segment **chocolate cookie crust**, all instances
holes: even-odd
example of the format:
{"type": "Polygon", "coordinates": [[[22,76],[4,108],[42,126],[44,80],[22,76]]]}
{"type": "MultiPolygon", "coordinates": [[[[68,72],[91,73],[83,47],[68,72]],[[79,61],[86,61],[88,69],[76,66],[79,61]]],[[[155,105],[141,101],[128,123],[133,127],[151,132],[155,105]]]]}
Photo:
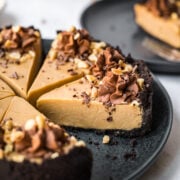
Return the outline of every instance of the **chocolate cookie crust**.
{"type": "Polygon", "coordinates": [[[7,180],[17,180],[21,179],[26,180],[37,180],[41,179],[58,180],[58,179],[65,180],[89,180],[91,175],[92,159],[92,155],[89,150],[85,147],[78,147],[71,150],[69,154],[61,156],[55,159],[50,159],[46,160],[40,165],[26,161],[22,163],[18,163],[11,161],[4,160],[0,160],[0,179],[7,180]]]}

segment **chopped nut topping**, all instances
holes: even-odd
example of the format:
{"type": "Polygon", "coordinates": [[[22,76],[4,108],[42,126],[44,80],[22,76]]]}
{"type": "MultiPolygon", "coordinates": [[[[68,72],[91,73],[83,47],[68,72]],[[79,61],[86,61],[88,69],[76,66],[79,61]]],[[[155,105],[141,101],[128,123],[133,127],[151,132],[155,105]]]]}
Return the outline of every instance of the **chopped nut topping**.
{"type": "Polygon", "coordinates": [[[77,32],[74,36],[74,40],[76,40],[80,38],[80,34],[78,33],[77,32]]]}
{"type": "Polygon", "coordinates": [[[171,15],[171,17],[173,20],[177,20],[178,18],[178,17],[177,13],[173,12],[171,15]]]}
{"type": "Polygon", "coordinates": [[[131,102],[131,105],[134,106],[139,106],[141,104],[136,100],[135,100],[131,102]]]}
{"type": "Polygon", "coordinates": [[[108,144],[110,141],[110,137],[108,135],[104,135],[103,139],[102,143],[103,141],[103,144],[108,144]]]}
{"type": "Polygon", "coordinates": [[[95,87],[94,86],[91,90],[91,98],[96,98],[98,94],[98,89],[95,87]]]}
{"type": "Polygon", "coordinates": [[[144,79],[142,78],[138,78],[137,81],[138,84],[141,89],[143,89],[144,85],[144,79]]]}
{"type": "Polygon", "coordinates": [[[13,26],[12,29],[13,32],[18,33],[21,29],[21,27],[19,26],[13,26]]]}
{"type": "Polygon", "coordinates": [[[95,76],[91,75],[87,75],[85,76],[87,80],[91,83],[95,83],[97,80],[97,78],[95,76]]]}
{"type": "Polygon", "coordinates": [[[4,60],[7,60],[11,62],[15,61],[15,63],[18,59],[18,62],[22,62],[25,60],[20,60],[21,56],[22,56],[25,54],[30,54],[32,58],[33,57],[35,56],[34,49],[35,41],[36,43],[37,39],[40,35],[40,33],[31,27],[27,28],[25,28],[18,26],[13,26],[10,28],[3,28],[0,32],[0,57],[4,57],[4,60]]]}
{"type": "Polygon", "coordinates": [[[20,52],[16,51],[14,51],[6,53],[6,58],[9,59],[15,60],[19,60],[21,56],[20,52]]]}
{"type": "Polygon", "coordinates": [[[92,49],[96,49],[105,48],[106,47],[106,43],[104,42],[92,42],[90,48],[92,49]]]}
{"type": "Polygon", "coordinates": [[[25,159],[38,164],[42,162],[43,158],[51,158],[53,159],[58,157],[69,152],[72,148],[85,146],[84,141],[77,141],[76,138],[70,136],[60,127],[51,122],[49,122],[41,116],[37,116],[35,119],[31,119],[26,122],[24,126],[20,127],[14,126],[11,128],[8,127],[9,121],[12,122],[11,120],[6,120],[0,129],[0,158],[6,158],[11,161],[20,162],[24,161],[25,159]]]}
{"type": "Polygon", "coordinates": [[[89,67],[89,66],[86,62],[81,60],[77,58],[75,58],[75,63],[79,69],[81,68],[85,68],[85,69],[89,67]]]}
{"type": "Polygon", "coordinates": [[[98,59],[96,55],[92,53],[92,54],[89,55],[88,58],[90,61],[97,62],[98,59]]]}
{"type": "MultiPolygon", "coordinates": [[[[74,27],[69,31],[63,31],[59,32],[59,33],[56,40],[52,43],[52,50],[57,52],[56,57],[59,61],[69,62],[71,60],[69,59],[73,59],[76,57],[84,60],[89,55],[90,51],[90,43],[91,39],[87,31],[83,29],[82,30],[78,30],[74,27]]],[[[54,51],[50,56],[53,60],[54,55],[54,51]]],[[[83,63],[80,63],[80,67],[82,64],[83,63]]],[[[84,62],[83,65],[84,67],[84,62]]]]}
{"type": "Polygon", "coordinates": [[[120,69],[118,69],[112,68],[111,70],[113,74],[118,75],[122,75],[123,73],[124,72],[120,69]]]}

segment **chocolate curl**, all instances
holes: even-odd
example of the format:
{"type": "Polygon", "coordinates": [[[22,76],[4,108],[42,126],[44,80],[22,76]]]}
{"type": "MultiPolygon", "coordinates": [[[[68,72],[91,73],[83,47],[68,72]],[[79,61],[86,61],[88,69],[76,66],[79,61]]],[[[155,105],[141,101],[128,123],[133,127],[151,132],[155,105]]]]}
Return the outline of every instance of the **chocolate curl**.
{"type": "Polygon", "coordinates": [[[126,94],[123,95],[122,92],[118,91],[114,93],[110,96],[110,100],[112,104],[117,104],[115,105],[119,104],[124,103],[126,98],[126,94]]]}
{"type": "Polygon", "coordinates": [[[89,53],[90,45],[90,38],[88,33],[84,30],[76,30],[72,32],[68,32],[66,31],[60,32],[60,35],[61,37],[58,42],[57,45],[56,50],[57,48],[58,52],[60,55],[61,60],[71,58],[69,57],[73,57],[77,55],[81,56],[82,55],[86,53],[89,53]],[[76,39],[74,39],[74,36],[78,33],[79,33],[79,37],[76,39]]]}
{"type": "Polygon", "coordinates": [[[0,49],[2,48],[4,49],[11,50],[19,48],[23,48],[23,50],[33,44],[37,39],[36,35],[35,34],[35,30],[31,28],[25,28],[19,27],[19,30],[16,32],[14,32],[12,28],[5,28],[0,32],[1,36],[0,49]]]}

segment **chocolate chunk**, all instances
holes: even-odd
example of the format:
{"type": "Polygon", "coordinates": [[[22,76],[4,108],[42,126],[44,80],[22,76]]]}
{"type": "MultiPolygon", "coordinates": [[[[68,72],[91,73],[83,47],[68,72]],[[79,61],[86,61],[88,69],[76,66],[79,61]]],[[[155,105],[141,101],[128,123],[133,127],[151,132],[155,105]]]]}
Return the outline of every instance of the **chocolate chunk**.
{"type": "Polygon", "coordinates": [[[27,46],[32,45],[33,48],[34,44],[35,40],[36,42],[37,36],[36,37],[35,32],[36,30],[32,28],[27,28],[19,27],[18,26],[16,30],[12,29],[17,27],[7,27],[2,29],[1,28],[0,34],[1,32],[2,41],[0,43],[0,57],[4,56],[4,54],[2,52],[2,47],[5,50],[10,50],[19,49],[17,50],[22,52],[20,53],[25,53],[27,49],[27,46]]]}
{"type": "Polygon", "coordinates": [[[23,49],[24,48],[30,45],[37,40],[36,39],[35,37],[31,37],[29,38],[24,40],[22,44],[23,49]]]}
{"type": "Polygon", "coordinates": [[[69,69],[66,71],[70,73],[70,75],[75,76],[73,75],[78,75],[78,73],[73,69],[69,69]]]}
{"type": "Polygon", "coordinates": [[[14,72],[11,76],[11,78],[13,78],[17,80],[19,79],[19,76],[17,72],[14,72]]]}
{"type": "Polygon", "coordinates": [[[107,120],[108,122],[112,122],[113,121],[113,117],[111,116],[107,118],[107,120]]]}
{"type": "Polygon", "coordinates": [[[87,106],[90,102],[90,99],[89,94],[88,96],[86,92],[82,92],[81,95],[81,96],[83,99],[83,104],[87,104],[87,106]]]}

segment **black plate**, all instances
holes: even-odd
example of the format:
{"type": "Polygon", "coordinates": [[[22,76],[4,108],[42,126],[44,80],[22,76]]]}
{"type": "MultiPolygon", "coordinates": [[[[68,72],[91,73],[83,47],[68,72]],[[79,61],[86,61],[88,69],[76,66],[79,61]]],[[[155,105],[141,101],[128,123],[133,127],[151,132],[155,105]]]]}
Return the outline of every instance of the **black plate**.
{"type": "MultiPolygon", "coordinates": [[[[159,81],[154,77],[154,85],[153,108],[153,127],[151,132],[143,137],[139,137],[134,140],[138,142],[136,146],[133,140],[129,138],[125,138],[113,135],[110,135],[111,139],[111,144],[107,145],[102,144],[103,133],[99,133],[91,131],[79,130],[75,130],[67,129],[71,134],[85,141],[90,149],[92,150],[94,159],[92,176],[92,180],[105,180],[133,179],[138,177],[142,175],[147,168],[152,164],[162,149],[166,142],[170,132],[172,124],[172,105],[169,97],[166,91],[159,81]],[[134,158],[127,159],[124,157],[128,152],[133,153],[133,155],[135,151],[136,157],[134,158]],[[134,143],[135,147],[132,147],[134,143]]],[[[50,40],[43,40],[45,54],[47,54],[49,48],[52,41],[50,40]]]]}
{"type": "Polygon", "coordinates": [[[145,60],[150,69],[155,72],[166,73],[180,73],[180,62],[169,62],[153,54],[142,46],[142,40],[148,35],[135,24],[134,19],[133,6],[138,0],[113,0],[107,1],[109,0],[105,0],[93,4],[85,10],[81,17],[81,22],[82,26],[86,28],[90,33],[94,37],[101,40],[108,42],[113,45],[122,48],[124,53],[128,54],[130,52],[133,57],[139,58],[145,60]]]}

